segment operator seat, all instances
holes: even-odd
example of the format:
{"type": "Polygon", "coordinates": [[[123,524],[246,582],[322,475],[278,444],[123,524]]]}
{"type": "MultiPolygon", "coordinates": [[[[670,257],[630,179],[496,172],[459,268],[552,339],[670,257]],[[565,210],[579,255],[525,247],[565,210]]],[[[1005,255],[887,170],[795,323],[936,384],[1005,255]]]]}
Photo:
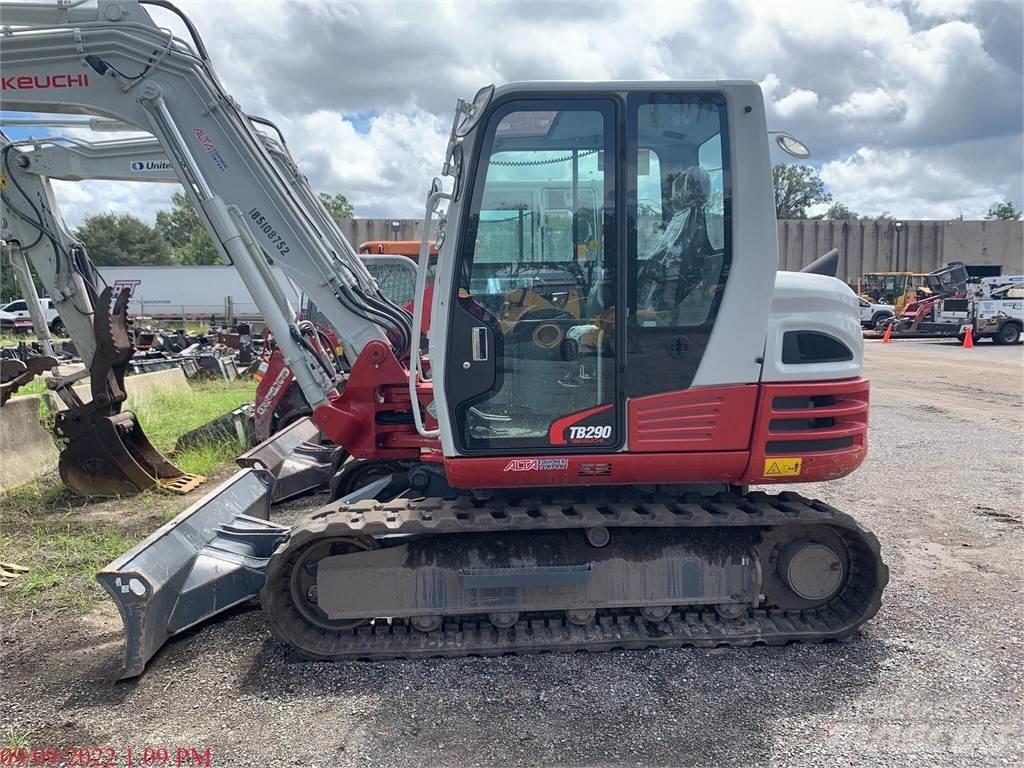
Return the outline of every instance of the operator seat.
{"type": "Polygon", "coordinates": [[[685,321],[683,306],[687,298],[704,283],[705,259],[715,251],[708,236],[706,209],[711,190],[710,176],[701,167],[692,166],[673,180],[671,202],[675,212],[661,236],[651,250],[648,258],[642,261],[638,276],[637,309],[641,312],[653,312],[667,325],[690,324],[685,321]]]}

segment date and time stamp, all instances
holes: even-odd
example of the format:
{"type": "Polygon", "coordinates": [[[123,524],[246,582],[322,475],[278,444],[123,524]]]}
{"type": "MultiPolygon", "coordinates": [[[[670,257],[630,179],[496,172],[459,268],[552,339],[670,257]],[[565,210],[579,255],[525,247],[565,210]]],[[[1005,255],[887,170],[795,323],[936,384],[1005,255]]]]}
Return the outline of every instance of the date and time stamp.
{"type": "Polygon", "coordinates": [[[163,747],[118,747],[108,746],[55,748],[47,747],[24,746],[0,748],[0,767],[15,766],[60,766],[79,768],[121,768],[179,766],[202,766],[208,768],[217,764],[213,751],[210,747],[181,746],[163,747]]]}

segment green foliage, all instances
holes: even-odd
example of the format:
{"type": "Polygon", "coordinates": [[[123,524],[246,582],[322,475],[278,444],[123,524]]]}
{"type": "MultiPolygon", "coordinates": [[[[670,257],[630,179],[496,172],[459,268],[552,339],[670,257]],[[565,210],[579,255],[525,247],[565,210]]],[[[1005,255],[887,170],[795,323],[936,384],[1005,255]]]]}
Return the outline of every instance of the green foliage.
{"type": "Polygon", "coordinates": [[[74,235],[85,244],[94,263],[99,266],[166,265],[171,263],[171,252],[167,243],[154,229],[130,214],[101,213],[87,216],[74,235]]]}
{"type": "Polygon", "coordinates": [[[1004,201],[998,201],[992,204],[989,209],[984,218],[987,220],[1017,220],[1021,218],[1022,211],[1014,206],[1011,201],[1006,200],[1004,201]]]}
{"type": "Polygon", "coordinates": [[[158,211],[156,218],[155,230],[169,245],[173,261],[178,264],[187,265],[204,265],[221,264],[222,260],[213,242],[202,223],[190,199],[182,192],[176,192],[172,197],[172,209],[168,211],[158,211]]]}
{"type": "Polygon", "coordinates": [[[352,219],[353,215],[353,207],[344,195],[339,193],[332,195],[321,191],[318,195],[321,202],[332,217],[336,220],[352,219]]]}
{"type": "Polygon", "coordinates": [[[772,170],[777,215],[777,219],[807,219],[807,209],[816,204],[832,202],[832,195],[825,190],[825,186],[816,169],[810,166],[793,164],[777,164],[772,170]]]}
{"type": "Polygon", "coordinates": [[[861,217],[841,202],[835,202],[822,217],[827,220],[857,220],[861,217]]]}

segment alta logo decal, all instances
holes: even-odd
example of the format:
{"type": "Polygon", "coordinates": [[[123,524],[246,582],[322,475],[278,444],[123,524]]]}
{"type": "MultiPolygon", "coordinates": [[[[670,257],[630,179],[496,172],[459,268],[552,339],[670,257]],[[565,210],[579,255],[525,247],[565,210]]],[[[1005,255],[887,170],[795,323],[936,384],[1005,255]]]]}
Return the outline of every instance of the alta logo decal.
{"type": "Polygon", "coordinates": [[[29,75],[5,77],[0,78],[0,90],[25,90],[80,87],[89,87],[88,74],[83,73],[78,75],[66,74],[44,75],[29,75]]]}
{"type": "Polygon", "coordinates": [[[194,135],[210,157],[221,171],[226,170],[228,166],[221,153],[217,150],[212,140],[204,129],[200,128],[193,128],[194,135]]]}
{"type": "Polygon", "coordinates": [[[173,166],[167,161],[130,161],[130,167],[133,172],[166,171],[173,170],[173,166]]]}
{"type": "Polygon", "coordinates": [[[503,471],[508,472],[539,471],[556,471],[568,469],[569,463],[568,459],[513,459],[508,462],[503,471]]]}

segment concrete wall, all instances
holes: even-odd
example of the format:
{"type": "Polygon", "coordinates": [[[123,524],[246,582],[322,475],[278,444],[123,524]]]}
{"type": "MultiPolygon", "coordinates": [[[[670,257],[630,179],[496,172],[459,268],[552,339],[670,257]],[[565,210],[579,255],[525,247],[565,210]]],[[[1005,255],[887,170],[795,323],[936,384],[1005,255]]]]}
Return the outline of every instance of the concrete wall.
{"type": "Polygon", "coordinates": [[[841,279],[852,281],[865,272],[892,271],[930,272],[951,261],[961,261],[969,265],[1000,265],[1004,274],[1024,274],[1024,221],[886,221],[871,220],[849,221],[783,220],[778,222],[780,269],[797,270],[834,247],[840,250],[839,275],[841,279]]]}
{"type": "Polygon", "coordinates": [[[0,410],[0,489],[6,489],[34,479],[57,467],[58,451],[50,432],[40,422],[39,414],[41,397],[36,395],[11,398],[0,410]]]}
{"type": "MultiPolygon", "coordinates": [[[[902,220],[897,237],[897,222],[889,220],[827,221],[810,220],[780,220],[778,224],[780,269],[798,270],[835,246],[840,249],[839,278],[852,281],[865,272],[890,271],[930,272],[953,260],[978,265],[1001,265],[1003,274],[1024,274],[1024,221],[970,221],[902,220]]],[[[391,219],[357,219],[339,222],[353,246],[371,240],[419,240],[422,221],[402,219],[397,235],[393,232],[391,219]]]]}
{"type": "Polygon", "coordinates": [[[352,219],[337,222],[352,246],[357,247],[362,243],[369,241],[414,240],[418,241],[421,236],[422,220],[404,219],[352,219]],[[400,221],[400,228],[396,235],[392,225],[392,221],[400,221]]]}

